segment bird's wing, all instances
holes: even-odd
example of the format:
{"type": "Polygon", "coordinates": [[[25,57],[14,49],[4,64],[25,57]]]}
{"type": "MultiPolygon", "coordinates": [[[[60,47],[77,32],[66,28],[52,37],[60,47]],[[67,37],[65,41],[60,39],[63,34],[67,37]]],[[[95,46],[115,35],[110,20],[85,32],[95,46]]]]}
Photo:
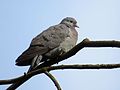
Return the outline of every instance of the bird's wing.
{"type": "Polygon", "coordinates": [[[30,65],[32,61],[33,58],[37,55],[42,55],[46,53],[51,50],[52,50],[57,47],[59,47],[59,46],[63,41],[64,43],[65,37],[66,39],[69,35],[69,30],[67,26],[63,24],[57,24],[59,25],[52,26],[48,28],[48,29],[44,31],[40,34],[34,38],[33,39],[30,45],[30,47],[19,56],[16,61],[16,65],[23,66],[30,65]]]}

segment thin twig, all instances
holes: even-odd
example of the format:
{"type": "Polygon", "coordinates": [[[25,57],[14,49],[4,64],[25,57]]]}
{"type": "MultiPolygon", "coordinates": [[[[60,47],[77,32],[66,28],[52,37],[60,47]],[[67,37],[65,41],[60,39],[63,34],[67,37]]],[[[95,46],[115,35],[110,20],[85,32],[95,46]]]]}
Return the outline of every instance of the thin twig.
{"type": "Polygon", "coordinates": [[[62,90],[58,82],[52,74],[47,71],[45,71],[45,73],[53,82],[57,88],[57,90],[62,90]]]}

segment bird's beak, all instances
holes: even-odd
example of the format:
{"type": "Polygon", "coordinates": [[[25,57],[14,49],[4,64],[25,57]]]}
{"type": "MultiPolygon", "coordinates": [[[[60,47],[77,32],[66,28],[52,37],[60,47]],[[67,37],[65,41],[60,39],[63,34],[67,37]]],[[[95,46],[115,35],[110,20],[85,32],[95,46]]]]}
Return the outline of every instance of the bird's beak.
{"type": "Polygon", "coordinates": [[[76,24],[75,23],[75,27],[79,28],[80,27],[76,24]]]}

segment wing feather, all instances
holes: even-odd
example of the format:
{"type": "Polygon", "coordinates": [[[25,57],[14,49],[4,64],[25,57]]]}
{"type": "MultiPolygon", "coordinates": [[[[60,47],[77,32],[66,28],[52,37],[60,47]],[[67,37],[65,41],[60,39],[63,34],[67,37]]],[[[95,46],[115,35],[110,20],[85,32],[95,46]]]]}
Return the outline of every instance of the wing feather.
{"type": "Polygon", "coordinates": [[[65,39],[65,38],[69,36],[69,30],[67,26],[63,24],[57,24],[59,25],[52,26],[48,28],[48,29],[44,31],[40,34],[34,38],[33,39],[30,45],[30,47],[19,56],[16,61],[16,65],[23,66],[30,65],[32,61],[33,58],[37,55],[43,55],[51,50],[52,50],[57,47],[59,47],[59,46],[65,39]]]}

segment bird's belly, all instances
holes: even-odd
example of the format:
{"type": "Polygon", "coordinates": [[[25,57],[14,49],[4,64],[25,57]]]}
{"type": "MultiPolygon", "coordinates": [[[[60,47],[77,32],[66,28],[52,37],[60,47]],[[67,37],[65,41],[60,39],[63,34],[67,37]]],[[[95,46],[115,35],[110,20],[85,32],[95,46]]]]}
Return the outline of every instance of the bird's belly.
{"type": "Polygon", "coordinates": [[[76,40],[72,40],[75,39],[71,37],[67,37],[65,40],[65,41],[62,42],[59,46],[60,47],[57,47],[45,54],[45,56],[49,57],[50,58],[54,58],[62,54],[67,52],[71,49],[76,45],[76,40]]]}

